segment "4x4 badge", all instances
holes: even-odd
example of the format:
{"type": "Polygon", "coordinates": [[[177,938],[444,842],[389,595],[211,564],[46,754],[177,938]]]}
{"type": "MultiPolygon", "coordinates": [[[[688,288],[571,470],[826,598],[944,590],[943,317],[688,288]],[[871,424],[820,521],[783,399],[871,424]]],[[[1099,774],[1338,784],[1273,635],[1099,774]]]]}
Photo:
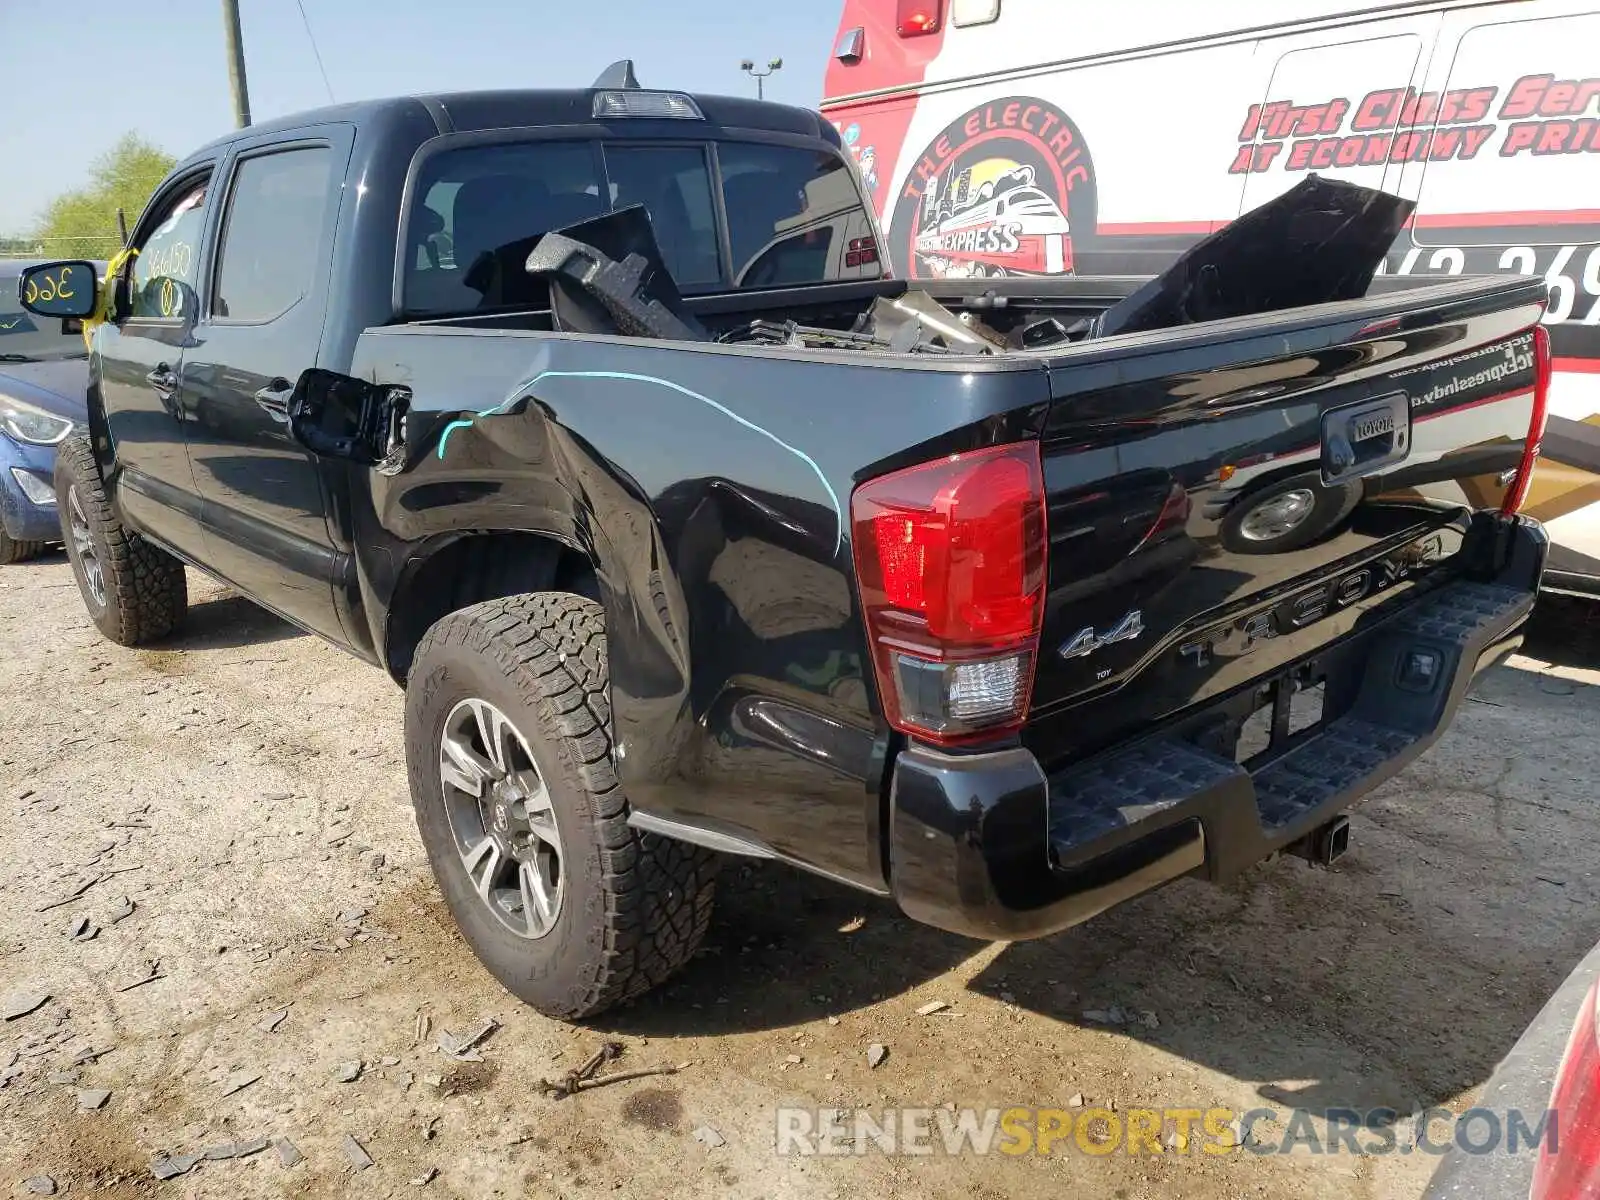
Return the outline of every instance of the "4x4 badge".
{"type": "Polygon", "coordinates": [[[1143,634],[1142,615],[1141,610],[1131,610],[1120,621],[1104,634],[1097,634],[1093,626],[1082,629],[1060,647],[1058,654],[1064,659],[1087,657],[1103,647],[1118,642],[1135,640],[1143,634]]]}

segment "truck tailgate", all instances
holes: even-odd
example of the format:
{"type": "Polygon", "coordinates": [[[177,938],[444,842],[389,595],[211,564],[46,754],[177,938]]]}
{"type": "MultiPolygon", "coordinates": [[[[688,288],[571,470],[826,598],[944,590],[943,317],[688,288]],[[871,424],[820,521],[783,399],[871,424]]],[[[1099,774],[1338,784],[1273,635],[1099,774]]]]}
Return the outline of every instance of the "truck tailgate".
{"type": "Polygon", "coordinates": [[[1402,294],[1196,326],[1190,332],[1128,337],[1084,346],[1050,360],[1052,401],[1042,440],[1049,548],[1047,601],[1025,741],[1045,766],[1080,758],[1231,694],[1246,692],[1406,602],[1399,597],[1460,575],[1463,536],[1472,510],[1497,507],[1524,453],[1534,401],[1534,329],[1545,294],[1539,281],[1463,280],[1402,294]]]}

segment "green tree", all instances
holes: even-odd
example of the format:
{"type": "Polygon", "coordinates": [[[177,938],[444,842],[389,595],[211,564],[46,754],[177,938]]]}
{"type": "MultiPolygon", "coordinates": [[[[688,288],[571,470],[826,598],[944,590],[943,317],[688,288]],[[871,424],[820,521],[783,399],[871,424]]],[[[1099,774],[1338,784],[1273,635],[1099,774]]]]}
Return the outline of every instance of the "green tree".
{"type": "Polygon", "coordinates": [[[80,257],[102,260],[113,256],[121,247],[116,220],[116,211],[121,206],[131,227],[156,187],[175,163],[173,158],[130,131],[92,165],[87,186],[57,196],[47,207],[37,231],[45,255],[52,258],[80,257]]]}

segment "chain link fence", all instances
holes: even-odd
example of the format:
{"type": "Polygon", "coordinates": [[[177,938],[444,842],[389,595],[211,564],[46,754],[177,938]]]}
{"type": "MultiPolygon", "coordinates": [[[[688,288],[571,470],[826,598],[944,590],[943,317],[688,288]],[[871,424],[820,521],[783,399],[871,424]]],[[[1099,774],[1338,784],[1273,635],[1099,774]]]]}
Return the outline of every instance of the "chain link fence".
{"type": "Polygon", "coordinates": [[[109,233],[80,236],[31,238],[25,237],[0,238],[0,259],[54,260],[73,259],[108,260],[122,248],[122,239],[113,228],[109,233]]]}

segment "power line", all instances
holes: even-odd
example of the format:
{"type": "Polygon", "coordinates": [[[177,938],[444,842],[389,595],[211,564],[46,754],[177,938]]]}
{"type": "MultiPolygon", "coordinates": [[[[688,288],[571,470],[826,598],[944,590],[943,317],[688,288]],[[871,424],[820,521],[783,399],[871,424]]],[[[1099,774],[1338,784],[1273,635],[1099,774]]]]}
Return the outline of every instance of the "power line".
{"type": "Polygon", "coordinates": [[[333,90],[326,70],[302,0],[296,0],[313,52],[314,57],[323,79],[330,103],[336,103],[333,90]]]}

